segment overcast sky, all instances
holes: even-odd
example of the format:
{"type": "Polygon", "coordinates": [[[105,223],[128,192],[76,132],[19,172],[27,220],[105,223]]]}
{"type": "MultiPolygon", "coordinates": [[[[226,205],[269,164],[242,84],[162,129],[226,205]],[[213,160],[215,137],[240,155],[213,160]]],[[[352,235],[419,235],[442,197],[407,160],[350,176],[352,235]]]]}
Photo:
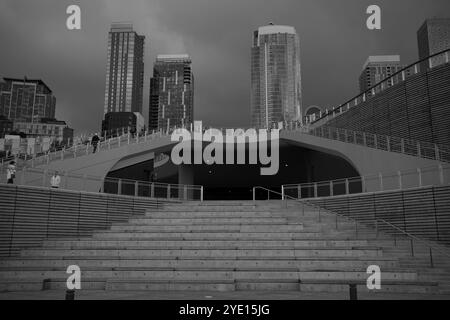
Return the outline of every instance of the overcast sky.
{"type": "Polygon", "coordinates": [[[195,76],[195,119],[216,126],[248,126],[250,121],[250,49],[253,30],[270,22],[295,26],[300,38],[303,88],[303,103],[307,105],[334,106],[346,101],[358,92],[358,78],[363,64],[369,55],[386,54],[400,54],[403,63],[413,63],[418,57],[416,31],[427,17],[450,15],[450,0],[444,0],[204,0],[0,0],[0,77],[40,78],[48,84],[57,98],[57,117],[68,122],[78,132],[99,130],[103,113],[108,30],[113,21],[133,21],[136,32],[146,36],[145,59],[144,114],[148,114],[149,79],[152,75],[152,67],[156,54],[173,53],[188,53],[192,57],[195,76]],[[66,7],[72,4],[80,5],[82,12],[82,31],[70,31],[66,29],[66,7]],[[369,31],[366,27],[366,8],[373,3],[382,8],[382,31],[369,31]]]}

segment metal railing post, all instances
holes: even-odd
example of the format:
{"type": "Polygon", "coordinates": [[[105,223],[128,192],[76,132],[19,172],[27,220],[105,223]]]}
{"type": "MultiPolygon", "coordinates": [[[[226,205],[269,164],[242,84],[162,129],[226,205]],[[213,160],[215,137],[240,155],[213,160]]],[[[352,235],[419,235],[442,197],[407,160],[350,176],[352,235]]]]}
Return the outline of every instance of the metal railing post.
{"type": "Polygon", "coordinates": [[[399,189],[401,190],[403,189],[402,180],[402,172],[400,171],[397,172],[398,177],[399,189]]]}
{"type": "Polygon", "coordinates": [[[85,173],[83,176],[83,184],[82,191],[86,191],[86,188],[87,176],[85,173]]]}
{"type": "Polygon", "coordinates": [[[420,168],[417,168],[418,177],[419,187],[422,187],[422,172],[420,168]]]}
{"type": "Polygon", "coordinates": [[[418,157],[422,157],[421,152],[421,147],[420,142],[417,142],[417,155],[418,157]]]}
{"type": "Polygon", "coordinates": [[[432,252],[432,248],[430,246],[429,250],[430,256],[430,264],[431,268],[434,268],[434,265],[432,252]]]}
{"type": "Polygon", "coordinates": [[[440,161],[440,155],[439,148],[437,144],[434,145],[435,155],[435,160],[440,161]]]}
{"type": "Polygon", "coordinates": [[[390,138],[389,136],[386,136],[386,141],[387,151],[391,152],[389,151],[391,151],[390,138]]]}
{"type": "Polygon", "coordinates": [[[376,235],[376,239],[378,239],[379,230],[378,225],[378,220],[375,220],[376,235]]]}
{"type": "Polygon", "coordinates": [[[285,194],[284,185],[282,185],[282,200],[285,200],[285,194]]]}
{"type": "Polygon", "coordinates": [[[441,164],[438,165],[439,172],[439,176],[440,184],[443,185],[444,185],[444,172],[443,165],[441,164]]]}
{"type": "Polygon", "coordinates": [[[43,171],[42,186],[45,187],[46,185],[46,178],[48,174],[48,169],[46,169],[43,171]]]}
{"type": "Polygon", "coordinates": [[[135,197],[138,197],[139,191],[138,193],[139,189],[138,190],[139,186],[139,182],[137,181],[135,181],[135,193],[134,191],[135,197]]]}
{"type": "Polygon", "coordinates": [[[383,181],[383,177],[382,173],[379,173],[379,181],[380,191],[383,191],[384,190],[383,181]]]}
{"type": "Polygon", "coordinates": [[[155,185],[153,182],[151,185],[150,193],[150,197],[153,198],[155,197],[155,185]]]}
{"type": "Polygon", "coordinates": [[[200,201],[203,202],[204,200],[204,190],[202,185],[201,188],[201,194],[200,201]]]}
{"type": "Polygon", "coordinates": [[[23,167],[21,174],[21,185],[25,185],[25,181],[26,167],[23,167]]]}
{"type": "Polygon", "coordinates": [[[67,189],[68,189],[68,171],[65,171],[64,176],[64,188],[67,189]]]}
{"type": "Polygon", "coordinates": [[[404,138],[401,138],[401,153],[404,154],[405,152],[405,143],[404,138]]]}
{"type": "Polygon", "coordinates": [[[333,181],[330,181],[329,184],[330,192],[330,196],[331,196],[335,195],[333,193],[333,181]]]}
{"type": "Polygon", "coordinates": [[[170,199],[171,197],[171,187],[169,183],[167,186],[167,199],[170,199]]]}
{"type": "Polygon", "coordinates": [[[122,193],[122,180],[120,179],[118,179],[118,195],[121,195],[122,193]]]}
{"type": "Polygon", "coordinates": [[[349,179],[347,179],[349,178],[345,179],[345,191],[346,193],[344,194],[348,195],[349,193],[349,179]]]}
{"type": "Polygon", "coordinates": [[[314,198],[317,198],[318,194],[318,188],[317,183],[314,183],[314,198]]]}

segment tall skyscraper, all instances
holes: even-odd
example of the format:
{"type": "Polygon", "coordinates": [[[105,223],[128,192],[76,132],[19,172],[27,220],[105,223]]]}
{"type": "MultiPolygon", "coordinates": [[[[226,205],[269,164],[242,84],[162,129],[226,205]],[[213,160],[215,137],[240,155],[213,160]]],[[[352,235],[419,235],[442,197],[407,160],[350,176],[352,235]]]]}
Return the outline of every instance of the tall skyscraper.
{"type": "MultiPolygon", "coordinates": [[[[369,56],[362,69],[362,72],[359,78],[359,84],[360,92],[363,93],[376,84],[385,79],[404,68],[405,66],[401,64],[399,55],[382,55],[378,56],[369,56]]],[[[391,84],[387,82],[387,86],[390,86],[391,84]]]]}
{"type": "Polygon", "coordinates": [[[42,80],[30,80],[26,78],[22,79],[4,78],[4,83],[0,83],[0,114],[10,120],[15,121],[29,122],[30,123],[38,122],[43,118],[54,118],[55,116],[56,99],[51,90],[42,80]]]}
{"type": "MultiPolygon", "coordinates": [[[[424,59],[429,56],[439,52],[450,48],[450,18],[434,18],[432,19],[427,19],[420,28],[417,33],[419,56],[420,59],[424,59]]],[[[445,58],[443,57],[436,57],[432,60],[432,64],[439,64],[443,62],[445,58]]],[[[423,66],[429,66],[429,63],[424,63],[423,66]]]]}
{"type": "Polygon", "coordinates": [[[300,63],[300,51],[299,40],[295,28],[289,26],[271,25],[261,27],[254,32],[253,41],[253,45],[251,51],[251,108],[252,126],[268,128],[281,121],[301,120],[302,108],[301,72],[300,63]]]}
{"type": "Polygon", "coordinates": [[[149,129],[156,129],[161,128],[165,130],[169,127],[178,126],[176,127],[187,126],[193,122],[194,96],[194,78],[191,66],[191,60],[188,54],[177,54],[175,55],[158,55],[154,65],[153,76],[150,85],[150,100],[149,123],[149,129]]]}
{"type": "Polygon", "coordinates": [[[133,25],[129,23],[114,23],[111,27],[108,39],[108,49],[104,114],[111,112],[138,112],[142,113],[144,73],[144,44],[145,36],[138,35],[133,29],[133,25]]]}

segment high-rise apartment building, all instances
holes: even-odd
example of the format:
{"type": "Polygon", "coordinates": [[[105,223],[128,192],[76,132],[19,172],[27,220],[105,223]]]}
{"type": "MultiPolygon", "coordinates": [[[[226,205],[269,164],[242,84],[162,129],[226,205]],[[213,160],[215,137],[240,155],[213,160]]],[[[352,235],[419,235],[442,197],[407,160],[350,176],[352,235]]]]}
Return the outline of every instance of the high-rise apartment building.
{"type": "Polygon", "coordinates": [[[111,27],[108,38],[108,48],[105,95],[104,114],[111,112],[138,112],[142,113],[143,101],[144,65],[144,46],[145,36],[138,35],[133,29],[133,25],[129,23],[114,23],[111,27]]]}
{"type": "MultiPolygon", "coordinates": [[[[363,66],[361,74],[359,78],[359,87],[361,93],[366,92],[367,90],[381,81],[389,77],[395,73],[403,69],[405,66],[401,64],[399,55],[380,55],[378,56],[369,56],[367,60],[363,66]]],[[[387,86],[390,86],[391,84],[387,82],[387,86]]]]}
{"type": "Polygon", "coordinates": [[[149,129],[156,129],[161,128],[165,130],[169,127],[175,127],[187,126],[193,123],[194,99],[194,78],[192,70],[190,57],[186,54],[175,54],[171,55],[158,55],[154,65],[153,76],[150,85],[149,129]]]}
{"type": "Polygon", "coordinates": [[[13,121],[20,121],[32,123],[35,122],[39,122],[43,118],[54,118],[55,116],[56,99],[49,87],[41,80],[30,80],[26,78],[22,79],[4,78],[4,83],[0,82],[0,115],[2,115],[6,118],[13,121]]]}
{"type": "MultiPolygon", "coordinates": [[[[420,59],[424,59],[431,55],[435,54],[447,49],[450,49],[450,18],[434,18],[426,20],[417,32],[419,56],[420,59]]],[[[445,56],[437,57],[431,59],[432,65],[440,64],[444,62],[445,56]]],[[[424,67],[429,67],[429,61],[423,64],[424,67]]]]}
{"type": "Polygon", "coordinates": [[[302,111],[302,100],[300,54],[300,48],[298,36],[294,27],[269,24],[259,28],[254,32],[251,53],[251,108],[252,126],[260,128],[268,128],[281,121],[301,120],[302,111]]]}

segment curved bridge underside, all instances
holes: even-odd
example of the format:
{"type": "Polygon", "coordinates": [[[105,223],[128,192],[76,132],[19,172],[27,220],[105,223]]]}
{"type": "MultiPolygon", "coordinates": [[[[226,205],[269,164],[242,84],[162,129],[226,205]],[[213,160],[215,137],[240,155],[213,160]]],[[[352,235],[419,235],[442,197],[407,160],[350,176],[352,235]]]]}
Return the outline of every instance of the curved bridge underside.
{"type": "MultiPolygon", "coordinates": [[[[359,145],[332,140],[305,134],[297,131],[280,131],[280,150],[287,146],[295,150],[290,150],[288,157],[286,152],[280,151],[280,170],[286,173],[286,175],[295,178],[294,170],[299,170],[295,167],[296,151],[300,162],[301,150],[310,150],[327,156],[327,164],[322,164],[322,168],[332,168],[329,172],[336,171],[345,176],[327,176],[326,170],[321,169],[322,175],[311,176],[303,181],[278,181],[278,186],[285,183],[294,183],[320,181],[357,176],[364,176],[382,173],[393,173],[404,170],[430,167],[439,165],[438,161],[370,148],[359,145]]],[[[46,169],[50,173],[56,170],[62,175],[68,173],[81,176],[105,178],[109,173],[131,167],[154,159],[156,154],[163,153],[169,154],[176,143],[171,141],[169,135],[137,144],[126,145],[110,150],[103,150],[97,153],[66,160],[54,161],[41,169],[46,169]]],[[[180,165],[178,169],[178,181],[172,183],[195,184],[209,183],[214,176],[203,179],[197,179],[198,170],[194,170],[193,166],[180,165]]],[[[248,185],[258,185],[261,181],[249,181],[253,178],[246,178],[246,171],[242,174],[230,168],[231,171],[221,173],[229,179],[241,179],[245,178],[248,185]]],[[[24,184],[31,185],[42,185],[42,178],[31,172],[25,172],[24,184]]],[[[96,192],[102,188],[102,180],[89,180],[84,186],[84,190],[96,192]]],[[[200,170],[211,174],[210,166],[204,164],[197,167],[204,167],[200,170]]],[[[406,179],[404,188],[409,187],[406,179]]],[[[366,191],[372,191],[369,184],[366,191]]],[[[315,158],[311,158],[310,162],[316,162],[315,158]]],[[[240,165],[241,168],[248,165],[240,165]]],[[[72,186],[66,186],[69,190],[72,186]]]]}

